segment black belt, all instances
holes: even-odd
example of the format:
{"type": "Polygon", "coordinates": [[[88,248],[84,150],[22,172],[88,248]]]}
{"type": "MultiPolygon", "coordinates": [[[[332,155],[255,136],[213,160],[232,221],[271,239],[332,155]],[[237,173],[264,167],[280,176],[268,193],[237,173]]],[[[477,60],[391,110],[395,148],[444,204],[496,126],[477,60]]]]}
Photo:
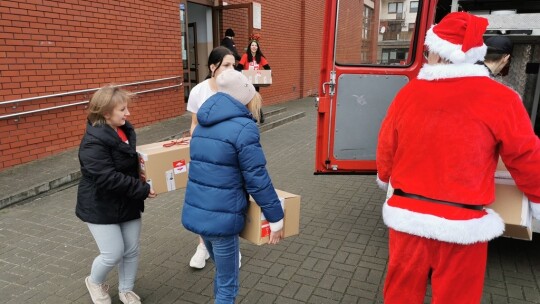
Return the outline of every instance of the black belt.
{"type": "Polygon", "coordinates": [[[484,206],[482,205],[473,205],[457,203],[439,200],[433,199],[418,195],[406,193],[400,189],[395,189],[394,192],[395,195],[414,199],[426,201],[450,206],[474,210],[483,210],[484,206]]]}

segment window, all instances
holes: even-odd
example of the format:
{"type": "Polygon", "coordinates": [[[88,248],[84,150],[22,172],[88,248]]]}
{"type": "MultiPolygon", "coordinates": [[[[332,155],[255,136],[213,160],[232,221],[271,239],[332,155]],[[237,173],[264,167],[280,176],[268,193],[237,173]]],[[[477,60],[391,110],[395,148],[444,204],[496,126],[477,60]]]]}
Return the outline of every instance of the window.
{"type": "Polygon", "coordinates": [[[420,2],[416,1],[411,1],[410,4],[410,12],[412,13],[416,13],[418,10],[418,3],[420,2]]]}
{"type": "Polygon", "coordinates": [[[395,64],[402,65],[403,65],[408,55],[408,49],[404,49],[400,48],[398,49],[382,49],[381,63],[384,64],[397,65],[395,64]]]}
{"type": "Polygon", "coordinates": [[[361,52],[361,57],[362,63],[369,63],[369,59],[368,52],[361,52]]]}
{"type": "Polygon", "coordinates": [[[363,26],[362,39],[366,40],[370,38],[373,20],[373,9],[367,6],[364,6],[363,17],[363,26]]]}
{"type": "MultiPolygon", "coordinates": [[[[335,63],[339,66],[363,66],[367,65],[406,66],[411,64],[414,56],[408,56],[416,44],[414,32],[416,31],[415,18],[399,19],[399,14],[405,15],[409,10],[409,1],[391,0],[389,7],[385,1],[381,12],[376,14],[380,1],[370,1],[344,0],[338,1],[335,46],[335,63]],[[393,10],[394,14],[387,14],[387,8],[393,10]]],[[[413,0],[418,2],[418,6],[422,7],[422,0],[413,0]]]]}
{"type": "Polygon", "coordinates": [[[388,5],[388,13],[399,13],[399,14],[403,13],[403,3],[401,2],[389,2],[388,5]]]}

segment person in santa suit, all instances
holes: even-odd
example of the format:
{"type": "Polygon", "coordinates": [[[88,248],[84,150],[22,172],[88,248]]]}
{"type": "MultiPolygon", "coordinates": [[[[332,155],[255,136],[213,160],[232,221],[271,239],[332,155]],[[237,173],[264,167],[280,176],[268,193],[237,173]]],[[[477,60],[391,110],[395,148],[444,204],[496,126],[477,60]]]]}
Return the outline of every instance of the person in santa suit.
{"type": "MultiPolygon", "coordinates": [[[[427,32],[425,42],[429,55],[417,78],[412,80],[399,91],[389,108],[380,130],[376,158],[378,174],[377,181],[382,188],[390,188],[383,209],[383,219],[389,230],[389,259],[384,289],[384,303],[423,303],[428,279],[430,276],[433,303],[480,303],[481,299],[486,265],[488,241],[500,236],[504,230],[503,219],[488,207],[494,200],[494,174],[499,154],[519,188],[533,202],[540,202],[540,141],[533,131],[529,118],[520,98],[516,92],[490,78],[486,67],[474,63],[485,58],[486,48],[482,38],[488,23],[486,19],[463,12],[449,14],[427,32]]],[[[540,218],[540,205],[532,202],[533,217],[540,218]]]]}

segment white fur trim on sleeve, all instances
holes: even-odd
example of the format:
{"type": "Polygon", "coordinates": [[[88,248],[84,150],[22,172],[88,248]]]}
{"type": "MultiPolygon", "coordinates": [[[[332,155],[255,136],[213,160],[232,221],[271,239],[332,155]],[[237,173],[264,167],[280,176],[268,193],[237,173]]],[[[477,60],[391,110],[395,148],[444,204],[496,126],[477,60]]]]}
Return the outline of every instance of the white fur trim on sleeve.
{"type": "Polygon", "coordinates": [[[379,188],[385,191],[389,190],[388,189],[388,183],[384,182],[381,180],[380,179],[378,175],[377,176],[376,181],[377,183],[379,188]]]}
{"type": "Polygon", "coordinates": [[[280,221],[272,223],[273,222],[269,222],[270,228],[271,231],[274,232],[281,230],[283,227],[283,219],[280,220],[280,221]]]}
{"type": "Polygon", "coordinates": [[[533,218],[540,220],[540,204],[535,202],[532,202],[531,200],[531,209],[533,218]]]}
{"type": "Polygon", "coordinates": [[[414,235],[446,242],[461,244],[465,245],[470,244],[489,241],[503,234],[505,225],[501,217],[494,211],[490,209],[486,209],[487,215],[480,218],[467,220],[451,220],[429,214],[423,214],[400,208],[389,206],[386,202],[383,207],[383,220],[387,226],[396,230],[414,235]]]}

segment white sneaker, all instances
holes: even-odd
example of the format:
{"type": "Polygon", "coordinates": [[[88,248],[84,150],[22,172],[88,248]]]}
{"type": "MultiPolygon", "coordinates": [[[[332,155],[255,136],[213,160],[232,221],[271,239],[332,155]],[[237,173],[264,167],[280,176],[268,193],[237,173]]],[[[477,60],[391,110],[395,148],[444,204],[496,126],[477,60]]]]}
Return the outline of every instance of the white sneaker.
{"type": "Polygon", "coordinates": [[[204,244],[199,244],[195,253],[191,259],[189,263],[190,267],[200,269],[204,268],[206,264],[206,260],[209,259],[210,256],[204,244]]]}
{"type": "Polygon", "coordinates": [[[141,304],[140,297],[132,291],[127,291],[129,292],[119,292],[119,298],[122,303],[127,304],[141,304]]]}
{"type": "Polygon", "coordinates": [[[241,268],[241,262],[242,256],[240,250],[239,252],[239,268],[241,268]]]}
{"type": "Polygon", "coordinates": [[[90,281],[90,277],[89,276],[85,278],[85,282],[93,303],[96,304],[111,304],[111,299],[109,294],[108,293],[109,285],[105,284],[96,284],[90,281]]]}

